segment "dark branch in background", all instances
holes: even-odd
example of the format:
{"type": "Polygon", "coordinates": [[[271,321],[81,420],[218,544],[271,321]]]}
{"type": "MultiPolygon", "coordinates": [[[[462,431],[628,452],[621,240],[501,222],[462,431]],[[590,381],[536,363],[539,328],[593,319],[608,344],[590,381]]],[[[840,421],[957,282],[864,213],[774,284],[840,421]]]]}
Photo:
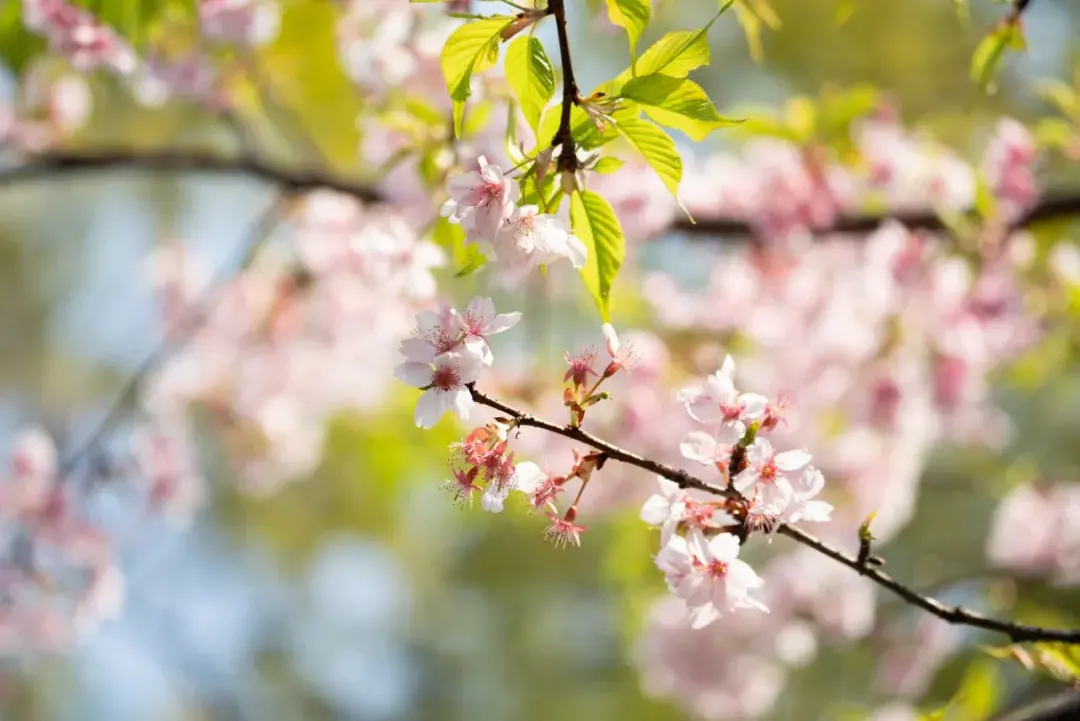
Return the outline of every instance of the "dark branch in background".
{"type": "MultiPolygon", "coordinates": [[[[958,606],[949,606],[904,585],[871,564],[861,563],[857,557],[851,556],[792,526],[780,524],[778,532],[846,566],[895,594],[908,603],[924,610],[950,623],[978,628],[1007,635],[1015,642],[1050,641],[1080,644],[1080,630],[1053,629],[1027,625],[994,619],[958,606]]],[[[474,401],[503,413],[516,421],[516,425],[534,427],[584,443],[614,459],[648,470],[676,483],[682,488],[695,489],[730,498],[733,492],[712,485],[691,476],[684,471],[638,456],[574,427],[557,425],[534,417],[490,397],[470,386],[474,401]]]]}
{"type": "MultiPolygon", "coordinates": [[[[248,157],[234,157],[194,150],[142,150],[123,148],[103,148],[94,150],[65,150],[36,155],[28,163],[0,170],[0,189],[12,185],[59,176],[127,169],[151,172],[184,173],[208,173],[254,177],[281,186],[287,191],[333,190],[366,202],[380,202],[387,199],[373,186],[345,178],[330,172],[299,170],[248,157]]],[[[858,234],[872,232],[885,220],[894,219],[914,230],[939,231],[948,229],[938,215],[931,210],[878,214],[842,215],[829,227],[812,230],[814,234],[845,233],[858,234]]],[[[1013,228],[1025,228],[1037,222],[1080,215],[1080,190],[1046,193],[1033,208],[1013,224],[1013,228]]],[[[683,219],[677,220],[670,226],[671,230],[698,236],[744,236],[753,234],[754,228],[743,219],[698,217],[696,224],[683,219]]]]}
{"type": "Polygon", "coordinates": [[[235,262],[224,264],[200,295],[199,300],[187,314],[174,335],[170,336],[149,355],[143,361],[130,377],[101,420],[84,443],[63,462],[60,471],[61,478],[68,476],[91,454],[95,452],[115,426],[119,424],[135,399],[144,380],[176,349],[186,344],[202,326],[218,301],[219,290],[233,277],[237,270],[249,264],[256,250],[283,218],[285,207],[290,196],[278,194],[267,208],[260,214],[240,244],[239,255],[235,262]]]}
{"type": "Polygon", "coordinates": [[[563,79],[563,96],[561,106],[560,124],[552,140],[552,147],[562,144],[557,168],[561,171],[576,172],[578,168],[575,144],[571,124],[571,112],[574,105],[578,103],[579,92],[574,75],[570,50],[567,23],[564,0],[549,0],[548,13],[553,16],[556,23],[563,79]]]}
{"type": "Polygon", "coordinates": [[[330,173],[298,170],[279,166],[251,157],[230,157],[198,151],[175,150],[145,151],[121,148],[103,149],[87,151],[60,151],[34,156],[29,162],[0,171],[0,188],[17,183],[52,178],[58,175],[87,173],[113,169],[129,169],[159,172],[198,172],[255,177],[281,186],[287,192],[323,189],[338,191],[366,202],[377,202],[385,199],[378,191],[368,185],[348,180],[330,173]]]}
{"type": "Polygon", "coordinates": [[[1074,721],[1080,717],[1080,691],[1069,691],[1034,703],[1003,715],[996,716],[994,721],[1074,721]]]}

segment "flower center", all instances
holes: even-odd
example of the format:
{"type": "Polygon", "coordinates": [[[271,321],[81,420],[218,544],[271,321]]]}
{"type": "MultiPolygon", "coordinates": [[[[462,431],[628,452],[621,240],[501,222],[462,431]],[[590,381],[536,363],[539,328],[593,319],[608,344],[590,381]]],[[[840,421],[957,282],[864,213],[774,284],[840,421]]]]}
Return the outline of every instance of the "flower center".
{"type": "Polygon", "coordinates": [[[759,475],[762,481],[768,483],[773,483],[778,475],[778,469],[774,460],[771,459],[761,467],[759,475]]]}
{"type": "Polygon", "coordinates": [[[714,560],[707,567],[707,572],[711,580],[719,580],[725,578],[728,572],[728,564],[725,562],[714,560]]]}
{"type": "Polygon", "coordinates": [[[485,194],[490,198],[501,199],[504,191],[502,183],[490,182],[490,181],[484,184],[485,194]]]}
{"type": "Polygon", "coordinates": [[[738,404],[734,403],[724,403],[720,405],[720,409],[724,422],[732,422],[736,421],[740,418],[742,410],[738,404]]]}
{"type": "Polygon", "coordinates": [[[449,366],[441,366],[434,372],[432,380],[432,386],[438,390],[447,391],[455,389],[460,386],[460,377],[457,369],[449,366]]]}

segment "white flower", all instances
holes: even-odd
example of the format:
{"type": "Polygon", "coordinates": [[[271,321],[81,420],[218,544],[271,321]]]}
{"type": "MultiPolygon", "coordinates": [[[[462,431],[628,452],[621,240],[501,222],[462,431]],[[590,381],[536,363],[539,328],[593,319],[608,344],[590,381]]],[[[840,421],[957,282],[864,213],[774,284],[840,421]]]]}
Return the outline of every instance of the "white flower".
{"type": "Polygon", "coordinates": [[[798,470],[808,464],[813,456],[805,450],[794,450],[776,454],[768,440],[758,437],[747,449],[747,467],[733,478],[735,489],[746,496],[753,496],[761,487],[770,485],[791,486],[788,480],[783,473],[798,470]]]}
{"type": "Polygon", "coordinates": [[[496,314],[493,301],[486,297],[475,297],[470,301],[460,319],[464,334],[464,342],[466,347],[487,365],[491,365],[493,358],[487,342],[488,337],[505,331],[517,324],[521,318],[521,312],[496,314]]]}
{"type": "Polygon", "coordinates": [[[680,450],[685,458],[709,465],[718,464],[726,467],[729,460],[733,446],[742,438],[746,430],[742,423],[737,422],[732,425],[721,426],[715,434],[711,434],[701,431],[692,431],[685,436],[680,444],[680,450]]]}
{"type": "Polygon", "coordinates": [[[696,420],[705,423],[714,423],[719,422],[731,424],[741,421],[747,422],[762,418],[768,400],[763,396],[751,393],[740,394],[735,388],[733,378],[735,367],[734,361],[729,354],[725,359],[721,369],[708,377],[703,387],[685,389],[678,394],[679,399],[685,403],[689,414],[696,420]]]}
{"type": "Polygon", "coordinates": [[[416,314],[416,328],[414,336],[403,341],[400,347],[400,351],[407,361],[426,364],[432,362],[438,355],[449,352],[461,344],[465,328],[463,320],[455,309],[445,306],[440,311],[422,310],[416,314]]]}
{"type": "Polygon", "coordinates": [[[807,466],[799,478],[791,483],[792,494],[784,510],[780,515],[780,520],[789,523],[795,523],[800,521],[817,522],[824,522],[829,521],[834,507],[825,501],[813,500],[823,489],[825,481],[822,472],[812,466],[807,466]]]}
{"type": "Polygon", "coordinates": [[[680,488],[676,483],[662,477],[658,477],[660,492],[649,497],[643,505],[640,514],[640,519],[647,524],[661,527],[661,545],[666,546],[671,539],[679,523],[685,515],[687,494],[684,489],[680,488]]]}
{"type": "Polygon", "coordinates": [[[554,216],[540,213],[538,207],[530,205],[516,208],[506,224],[495,234],[493,255],[514,275],[523,276],[538,265],[551,263],[563,258],[568,258],[575,269],[583,267],[587,257],[587,251],[583,243],[567,229],[564,223],[554,216]]]}
{"type": "Polygon", "coordinates": [[[548,477],[535,463],[525,461],[516,465],[512,479],[505,483],[490,483],[481,497],[481,503],[484,510],[495,513],[502,512],[505,501],[511,491],[518,491],[528,496],[532,496],[548,477]]]}
{"type": "Polygon", "coordinates": [[[687,537],[673,536],[656,557],[657,566],[664,572],[670,589],[684,601],[690,613],[691,627],[695,629],[703,628],[730,611],[747,608],[753,608],[764,612],[768,610],[761,602],[751,597],[750,592],[762,586],[763,582],[748,564],[738,559],[740,541],[732,534],[722,533],[709,540],[698,530],[692,528],[687,537]]]}
{"type": "Polygon", "coordinates": [[[520,196],[520,189],[517,181],[506,177],[498,166],[489,164],[484,156],[478,158],[478,169],[452,178],[447,182],[450,198],[442,207],[441,214],[454,223],[460,224],[468,231],[473,231],[485,240],[492,240],[510,217],[520,196]]]}
{"type": "Polygon", "coordinates": [[[427,428],[434,426],[446,411],[451,410],[463,420],[467,420],[474,404],[471,394],[466,385],[477,380],[483,367],[480,361],[468,352],[452,351],[436,356],[431,363],[409,361],[401,364],[395,370],[396,377],[406,383],[425,390],[418,401],[415,412],[416,426],[427,428]]]}
{"type": "Polygon", "coordinates": [[[486,488],[481,497],[481,503],[484,510],[493,513],[500,513],[503,509],[504,503],[509,494],[510,488],[509,484],[501,484],[491,483],[486,488]]]}

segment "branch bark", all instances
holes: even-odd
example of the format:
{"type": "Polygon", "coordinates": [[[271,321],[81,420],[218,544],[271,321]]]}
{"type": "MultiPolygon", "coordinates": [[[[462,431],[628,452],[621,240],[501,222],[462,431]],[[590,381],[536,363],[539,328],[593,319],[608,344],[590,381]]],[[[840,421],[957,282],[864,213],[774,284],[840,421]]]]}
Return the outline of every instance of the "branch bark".
{"type": "MultiPolygon", "coordinates": [[[[59,150],[35,156],[28,163],[0,170],[0,188],[64,176],[120,170],[171,173],[203,173],[244,176],[260,179],[292,191],[333,190],[369,203],[385,201],[384,195],[373,186],[324,171],[299,170],[248,157],[230,157],[202,151],[160,150],[140,150],[125,148],[103,148],[94,150],[59,150]]],[[[911,229],[934,231],[947,229],[932,209],[879,214],[842,215],[829,227],[812,230],[814,234],[847,233],[855,234],[871,232],[887,219],[895,219],[911,229]]],[[[1080,190],[1049,192],[1030,211],[1013,224],[1013,228],[1024,228],[1041,221],[1080,216],[1080,190]]],[[[717,236],[748,236],[754,233],[753,227],[743,219],[701,217],[695,224],[680,218],[671,225],[670,230],[707,239],[717,236]]]]}
{"type": "MultiPolygon", "coordinates": [[[[1080,645],[1080,630],[1045,628],[991,618],[960,606],[950,606],[908,587],[871,564],[861,563],[857,557],[848,555],[836,548],[797,528],[786,524],[779,524],[777,532],[844,565],[893,593],[909,604],[928,612],[949,623],[978,628],[1006,635],[1015,642],[1053,641],[1080,645]]],[[[735,493],[702,481],[681,470],[644,458],[605,441],[576,427],[562,426],[537,418],[484,394],[470,384],[470,391],[475,402],[494,409],[516,421],[516,425],[538,428],[585,444],[604,453],[610,458],[648,470],[672,481],[686,489],[694,489],[729,498],[735,493]]]]}

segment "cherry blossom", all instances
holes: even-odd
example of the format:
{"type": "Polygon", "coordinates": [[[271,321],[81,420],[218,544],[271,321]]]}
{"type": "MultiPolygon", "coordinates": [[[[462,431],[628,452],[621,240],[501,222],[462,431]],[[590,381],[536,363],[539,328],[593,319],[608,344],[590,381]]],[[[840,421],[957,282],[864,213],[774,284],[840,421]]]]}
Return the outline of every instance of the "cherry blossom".
{"type": "Polygon", "coordinates": [[[709,540],[695,528],[685,537],[673,536],[656,557],[656,563],[664,572],[669,586],[674,593],[685,602],[690,614],[691,626],[696,629],[705,627],[727,613],[740,609],[768,610],[761,602],[753,598],[750,592],[760,588],[763,582],[748,564],[738,559],[739,541],[733,534],[721,533],[709,540]]]}
{"type": "Polygon", "coordinates": [[[745,434],[746,428],[740,422],[733,425],[721,426],[716,433],[708,433],[701,431],[694,431],[687,434],[683,439],[679,447],[684,458],[704,464],[718,465],[726,468],[729,461],[734,447],[745,434]]]}
{"type": "Polygon", "coordinates": [[[492,355],[487,340],[491,336],[509,330],[521,320],[521,312],[515,312],[504,314],[496,314],[493,301],[486,297],[478,297],[471,300],[460,317],[464,335],[464,345],[481,358],[486,365],[492,364],[492,355]]]}
{"type": "Polygon", "coordinates": [[[519,280],[530,271],[542,264],[548,264],[564,258],[569,260],[574,268],[583,268],[588,253],[583,243],[567,229],[564,223],[556,217],[541,213],[537,206],[514,207],[511,214],[496,232],[491,250],[493,257],[505,267],[508,277],[514,281],[519,280]]]}
{"type": "Polygon", "coordinates": [[[448,411],[452,411],[463,420],[468,420],[474,402],[466,385],[476,381],[480,376],[482,365],[472,354],[458,351],[450,351],[437,356],[429,363],[407,361],[398,366],[395,372],[396,378],[425,391],[417,402],[415,418],[418,427],[430,428],[448,411]]]}
{"type": "Polygon", "coordinates": [[[779,485],[786,491],[792,486],[785,473],[801,469],[811,461],[811,455],[803,449],[776,453],[767,439],[759,437],[747,449],[747,467],[733,477],[733,484],[738,491],[751,496],[765,487],[779,485]]]}
{"type": "Polygon", "coordinates": [[[238,43],[251,46],[263,45],[275,39],[280,31],[281,19],[281,8],[276,0],[199,0],[198,6],[200,25],[205,37],[218,42],[238,43]]]}
{"type": "Polygon", "coordinates": [[[640,515],[641,520],[650,525],[661,527],[661,547],[667,546],[685,515],[686,509],[687,494],[683,489],[673,482],[662,477],[658,477],[660,492],[649,497],[641,508],[640,515]]]}
{"type": "Polygon", "coordinates": [[[733,377],[735,369],[735,362],[729,354],[720,369],[708,377],[703,387],[685,389],[679,393],[679,399],[685,403],[688,412],[694,419],[704,423],[748,423],[761,418],[764,414],[767,401],[765,397],[754,393],[740,394],[735,387],[733,377]]]}
{"type": "Polygon", "coordinates": [[[441,213],[453,223],[462,225],[472,236],[474,240],[491,241],[512,217],[517,209],[515,204],[520,198],[520,188],[517,181],[506,176],[497,165],[489,164],[485,156],[480,156],[477,162],[478,169],[451,178],[448,182],[449,199],[442,205],[441,213]]]}

